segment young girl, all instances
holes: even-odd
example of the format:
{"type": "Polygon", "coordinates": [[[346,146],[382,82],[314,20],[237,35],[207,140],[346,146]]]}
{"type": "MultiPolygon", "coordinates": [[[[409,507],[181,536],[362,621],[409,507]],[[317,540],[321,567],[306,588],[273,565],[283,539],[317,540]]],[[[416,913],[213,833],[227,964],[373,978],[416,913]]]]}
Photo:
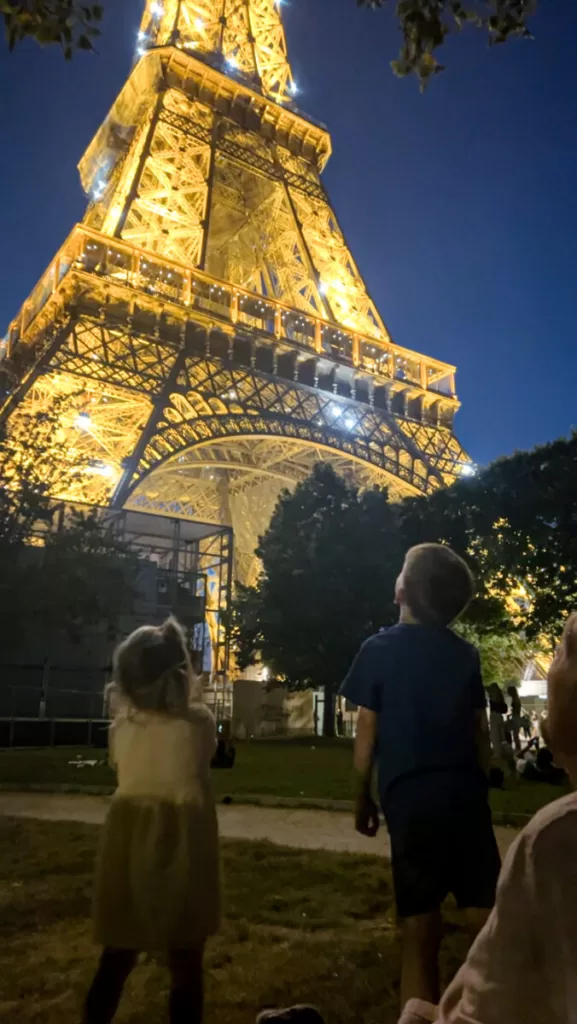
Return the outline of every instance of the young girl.
{"type": "Polygon", "coordinates": [[[105,823],[97,866],[94,905],[95,940],[104,947],[99,966],[85,1003],[84,1024],[108,1024],[115,1015],[125,983],[135,965],[139,951],[163,952],[167,957],[171,978],[169,1017],[172,1024],[200,1024],[203,1012],[202,960],[205,941],[219,927],[219,855],[216,813],[210,785],[209,766],[216,747],[215,724],[211,714],[201,701],[200,689],[194,678],[182,631],[176,621],[170,618],[162,627],[140,627],[117,648],[114,660],[116,714],[110,737],[111,757],[118,771],[118,785],[105,823]]]}

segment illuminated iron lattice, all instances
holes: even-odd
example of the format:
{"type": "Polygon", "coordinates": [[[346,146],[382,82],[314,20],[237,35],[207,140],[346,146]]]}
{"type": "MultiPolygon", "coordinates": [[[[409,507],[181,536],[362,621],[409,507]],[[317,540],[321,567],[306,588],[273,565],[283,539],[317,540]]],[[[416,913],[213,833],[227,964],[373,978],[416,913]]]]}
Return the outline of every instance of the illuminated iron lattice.
{"type": "Polygon", "coordinates": [[[298,111],[278,2],[270,0],[161,0],[147,3],[138,38],[138,58],[126,84],[79,165],[90,203],[83,223],[76,226],[9,329],[4,345],[4,366],[11,388],[1,414],[16,437],[29,415],[57,405],[69,463],[57,496],[234,526],[237,577],[253,579],[255,539],[265,529],[280,489],[293,486],[322,458],[360,486],[387,485],[394,497],[427,493],[450,482],[470,465],[451,429],[457,402],[453,367],[394,344],[355,265],[319,177],[332,149],[327,131],[298,111]]]}

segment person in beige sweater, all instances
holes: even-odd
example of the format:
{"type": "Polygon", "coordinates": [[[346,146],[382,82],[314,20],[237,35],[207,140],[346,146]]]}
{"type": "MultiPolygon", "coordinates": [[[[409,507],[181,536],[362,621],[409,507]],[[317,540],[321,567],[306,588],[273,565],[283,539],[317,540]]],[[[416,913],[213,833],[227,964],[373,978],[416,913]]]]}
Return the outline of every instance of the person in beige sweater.
{"type": "Polygon", "coordinates": [[[95,939],[104,949],[84,1007],[84,1024],[110,1024],[117,1010],[125,983],[136,963],[138,952],[160,952],[167,961],[171,977],[169,1016],[171,1024],[200,1024],[203,1013],[203,950],[206,939],[218,930],[220,911],[218,822],[210,781],[210,763],[216,748],[215,720],[202,701],[200,687],[193,674],[183,632],[173,618],[160,627],[144,626],[129,636],[115,653],[114,672],[117,706],[110,738],[111,757],[117,769],[118,783],[103,830],[96,872],[93,915],[95,939]]]}
{"type": "MultiPolygon", "coordinates": [[[[537,814],[512,845],[500,876],[495,908],[437,1009],[419,1000],[409,1000],[398,1024],[421,1024],[424,1020],[445,1024],[577,1024],[577,792],[552,803],[537,814]]],[[[548,677],[548,717],[545,724],[546,741],[564,768],[577,789],[577,612],[568,620],[548,677]]]]}

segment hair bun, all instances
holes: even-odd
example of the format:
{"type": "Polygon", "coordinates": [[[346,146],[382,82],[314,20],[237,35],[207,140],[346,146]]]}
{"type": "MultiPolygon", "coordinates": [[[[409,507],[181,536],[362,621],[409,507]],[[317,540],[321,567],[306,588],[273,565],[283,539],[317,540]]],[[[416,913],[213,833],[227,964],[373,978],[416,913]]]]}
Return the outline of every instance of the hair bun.
{"type": "Polygon", "coordinates": [[[165,621],[160,628],[164,638],[168,640],[175,640],[182,644],[184,641],[184,633],[178,621],[173,616],[169,616],[165,621]]]}
{"type": "Polygon", "coordinates": [[[186,641],[184,632],[178,621],[174,617],[170,616],[160,627],[160,634],[162,639],[162,643],[168,656],[168,661],[170,665],[181,660],[186,650],[186,641]]]}

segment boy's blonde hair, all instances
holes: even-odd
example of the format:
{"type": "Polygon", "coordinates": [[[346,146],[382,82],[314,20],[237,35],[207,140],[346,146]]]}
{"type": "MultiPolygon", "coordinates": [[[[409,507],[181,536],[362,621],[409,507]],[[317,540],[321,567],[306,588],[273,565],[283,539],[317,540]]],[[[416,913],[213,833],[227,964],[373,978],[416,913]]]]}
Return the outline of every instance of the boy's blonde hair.
{"type": "Polygon", "coordinates": [[[178,715],[185,714],[192,700],[200,699],[200,685],[193,672],[184,633],[176,619],[170,617],[160,627],[144,626],[134,631],[116,649],[113,659],[114,680],[117,699],[132,709],[178,715]]]}
{"type": "Polygon", "coordinates": [[[447,545],[428,543],[413,547],[407,553],[401,577],[405,600],[413,615],[421,623],[448,626],[466,609],[474,594],[474,578],[467,564],[447,545]]]}

